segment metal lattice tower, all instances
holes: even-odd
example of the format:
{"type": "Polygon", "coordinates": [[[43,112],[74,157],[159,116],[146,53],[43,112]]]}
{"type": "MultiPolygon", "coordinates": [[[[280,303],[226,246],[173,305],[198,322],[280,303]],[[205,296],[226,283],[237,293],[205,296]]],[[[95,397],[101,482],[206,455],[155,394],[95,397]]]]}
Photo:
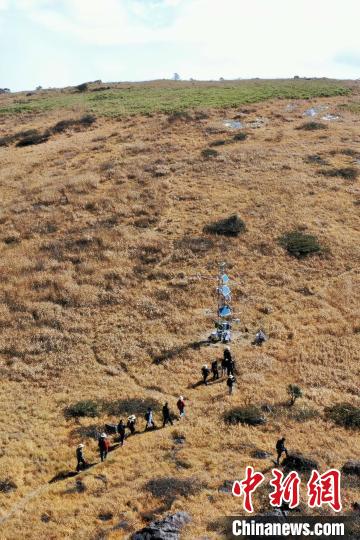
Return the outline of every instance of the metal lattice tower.
{"type": "Polygon", "coordinates": [[[230,279],[226,272],[226,262],[219,263],[219,270],[216,289],[217,295],[217,318],[215,322],[215,326],[216,330],[211,333],[210,340],[213,341],[220,341],[226,343],[231,341],[231,332],[233,319],[232,314],[233,314],[232,305],[231,290],[229,285],[230,279]]]}

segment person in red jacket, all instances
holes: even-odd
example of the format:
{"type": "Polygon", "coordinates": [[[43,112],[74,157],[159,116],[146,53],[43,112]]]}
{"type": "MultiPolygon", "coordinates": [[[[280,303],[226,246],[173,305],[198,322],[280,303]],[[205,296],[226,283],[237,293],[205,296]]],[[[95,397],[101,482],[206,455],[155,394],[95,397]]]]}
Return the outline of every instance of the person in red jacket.
{"type": "Polygon", "coordinates": [[[98,444],[99,445],[99,449],[101,461],[102,462],[106,459],[108,451],[110,446],[109,441],[107,437],[106,433],[102,433],[100,436],[98,444]]]}
{"type": "Polygon", "coordinates": [[[177,402],[177,407],[179,411],[180,418],[184,416],[185,416],[185,404],[183,396],[180,396],[178,401],[177,402]]]}

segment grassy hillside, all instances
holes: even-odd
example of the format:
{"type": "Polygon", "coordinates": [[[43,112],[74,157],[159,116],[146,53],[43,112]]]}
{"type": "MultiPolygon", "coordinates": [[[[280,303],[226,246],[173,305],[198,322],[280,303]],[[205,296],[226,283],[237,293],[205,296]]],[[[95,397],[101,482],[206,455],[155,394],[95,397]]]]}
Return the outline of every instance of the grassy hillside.
{"type": "Polygon", "coordinates": [[[163,112],[179,111],[190,108],[215,107],[230,107],[277,98],[284,99],[310,99],[314,97],[326,97],[346,95],[351,91],[348,83],[341,83],[337,81],[323,79],[305,80],[282,80],[276,81],[256,80],[232,82],[196,83],[163,81],[165,82],[121,84],[89,84],[87,92],[80,92],[73,88],[65,89],[61,91],[53,90],[47,90],[25,93],[8,99],[0,96],[0,115],[33,112],[44,112],[56,109],[81,109],[85,111],[108,116],[117,116],[163,112]]]}
{"type": "MultiPolygon", "coordinates": [[[[152,518],[181,509],[190,512],[193,521],[184,531],[183,539],[220,538],[219,517],[242,513],[239,501],[218,489],[226,482],[243,476],[247,464],[270,475],[277,439],[285,433],[288,447],[318,461],[321,472],[360,457],[359,430],[336,424],[329,408],[344,402],[359,407],[359,203],[359,117],[353,105],[358,103],[357,88],[334,82],[287,81],[222,85],[137,85],[131,90],[114,89],[81,95],[68,90],[29,96],[0,96],[0,107],[3,114],[0,136],[6,139],[0,149],[0,184],[2,203],[0,218],[0,319],[1,427],[0,482],[0,518],[2,539],[29,538],[126,538],[152,518]],[[222,356],[222,345],[201,346],[213,327],[209,311],[216,305],[215,278],[221,260],[226,260],[233,283],[233,297],[240,320],[231,346],[236,359],[238,384],[233,396],[228,396],[224,379],[207,387],[198,385],[202,365],[222,356]],[[115,448],[108,459],[76,477],[49,484],[54,475],[74,470],[76,445],[84,441],[87,460],[98,463],[96,432],[134,410],[139,411],[139,434],[128,439],[124,448],[115,448]],[[161,424],[160,410],[166,399],[174,413],[180,393],[187,399],[187,416],[172,427],[144,433],[143,408],[153,403],[156,423],[161,424]],[[236,406],[265,407],[266,423],[255,427],[225,424],[223,416],[236,406]],[[244,220],[247,230],[236,239],[203,233],[209,223],[236,213],[244,220]],[[314,236],[321,250],[301,259],[289,244],[293,232],[314,236]],[[73,418],[68,410],[82,400],[92,400],[92,416],[73,418]],[[304,394],[292,408],[288,406],[287,385],[299,384],[304,394]],[[259,327],[263,327],[270,338],[261,349],[250,344],[259,327]],[[17,143],[35,135],[31,129],[47,137],[39,144],[22,147],[17,143]],[[60,120],[79,120],[88,111],[97,114],[94,123],[68,122],[55,129],[60,120]],[[155,111],[176,111],[190,105],[203,110],[180,115],[155,111]],[[236,131],[224,125],[225,119],[242,121],[246,128],[236,131]],[[164,491],[163,477],[185,480],[182,485],[171,480],[171,493],[164,491]],[[319,112],[315,118],[303,117],[304,111],[313,105],[319,112]],[[264,461],[253,456],[258,449],[272,454],[264,461]],[[333,122],[321,118],[330,113],[341,117],[333,122]],[[247,138],[234,137],[243,131],[247,138]]],[[[358,498],[359,483],[346,479],[342,490],[345,513],[358,498]]],[[[260,489],[254,498],[256,511],[268,508],[267,489],[260,489]]]]}

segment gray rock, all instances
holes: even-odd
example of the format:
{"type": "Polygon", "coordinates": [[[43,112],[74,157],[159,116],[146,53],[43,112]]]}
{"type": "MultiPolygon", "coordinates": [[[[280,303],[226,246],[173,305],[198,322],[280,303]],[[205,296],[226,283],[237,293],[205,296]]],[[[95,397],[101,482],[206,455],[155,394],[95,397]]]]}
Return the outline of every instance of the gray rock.
{"type": "Polygon", "coordinates": [[[251,457],[255,458],[256,459],[267,459],[271,457],[273,455],[268,452],[260,450],[255,450],[251,453],[251,457]]]}
{"type": "Polygon", "coordinates": [[[222,493],[232,494],[232,487],[234,482],[229,480],[225,480],[222,485],[218,488],[218,491],[222,493]]]}
{"type": "Polygon", "coordinates": [[[360,461],[350,460],[344,464],[342,468],[342,472],[347,475],[355,476],[360,477],[360,461]]]}
{"type": "Polygon", "coordinates": [[[315,469],[318,470],[318,465],[316,461],[306,457],[300,454],[291,454],[283,460],[282,466],[287,470],[292,471],[294,470],[300,472],[310,472],[315,469]]]}
{"type": "Polygon", "coordinates": [[[131,536],[131,540],[180,540],[180,530],[191,521],[191,519],[188,513],[180,511],[161,520],[152,522],[146,527],[135,533],[131,536]]]}

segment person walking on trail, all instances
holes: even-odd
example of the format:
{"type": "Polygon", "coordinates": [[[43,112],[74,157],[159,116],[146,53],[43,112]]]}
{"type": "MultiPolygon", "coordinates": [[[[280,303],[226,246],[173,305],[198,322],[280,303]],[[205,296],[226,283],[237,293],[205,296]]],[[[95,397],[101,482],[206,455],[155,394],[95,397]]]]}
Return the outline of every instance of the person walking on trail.
{"type": "Polygon", "coordinates": [[[155,427],[155,425],[153,419],[153,412],[151,407],[148,407],[148,408],[144,416],[145,416],[146,424],[145,431],[149,429],[154,429],[155,427]]]}
{"type": "Polygon", "coordinates": [[[122,419],[121,419],[118,424],[117,429],[119,436],[120,445],[123,446],[124,444],[125,435],[126,427],[122,419]]]}
{"type": "Polygon", "coordinates": [[[235,367],[235,361],[232,357],[231,359],[228,363],[228,375],[234,375],[235,367]]]}
{"type": "Polygon", "coordinates": [[[254,345],[261,346],[267,339],[267,337],[263,330],[259,329],[255,336],[255,338],[253,342],[254,345]]]}
{"type": "Polygon", "coordinates": [[[221,362],[221,377],[224,377],[227,373],[228,360],[224,357],[221,362]]]}
{"type": "Polygon", "coordinates": [[[233,388],[236,381],[234,375],[230,374],[227,380],[227,385],[229,390],[229,394],[230,396],[233,392],[233,388]]]}
{"type": "Polygon", "coordinates": [[[232,357],[230,347],[228,346],[226,346],[224,350],[224,359],[225,359],[229,361],[231,361],[232,357]]]}
{"type": "Polygon", "coordinates": [[[109,449],[110,445],[106,433],[102,433],[99,438],[99,443],[98,441],[100,455],[101,461],[102,462],[106,459],[109,449]]]}
{"type": "Polygon", "coordinates": [[[229,345],[224,349],[224,362],[226,371],[228,376],[232,374],[231,371],[231,365],[233,361],[229,345]]]}
{"type": "Polygon", "coordinates": [[[78,473],[81,469],[85,469],[87,465],[86,461],[85,460],[83,452],[84,446],[84,444],[79,444],[76,450],[76,454],[77,462],[76,470],[78,473]]]}
{"type": "Polygon", "coordinates": [[[210,373],[210,371],[207,365],[205,363],[202,368],[201,370],[203,378],[203,381],[206,386],[207,384],[207,379],[210,373]]]}
{"type": "Polygon", "coordinates": [[[173,420],[172,422],[171,414],[169,409],[168,402],[166,402],[163,407],[162,409],[163,419],[163,427],[165,427],[167,423],[170,423],[172,426],[173,424],[173,420]]]}
{"type": "Polygon", "coordinates": [[[282,437],[282,438],[278,440],[276,444],[277,458],[277,465],[279,465],[282,454],[285,453],[286,457],[288,457],[288,452],[285,446],[285,441],[286,441],[285,437],[282,437]]]}
{"type": "Polygon", "coordinates": [[[134,415],[130,415],[128,418],[127,422],[127,426],[130,431],[131,434],[134,435],[136,430],[136,416],[134,415]]]}
{"type": "Polygon", "coordinates": [[[211,370],[213,375],[213,380],[215,380],[219,379],[219,373],[217,360],[216,359],[212,362],[211,366],[211,370]]]}
{"type": "Polygon", "coordinates": [[[185,416],[185,402],[183,396],[180,396],[178,401],[177,402],[177,407],[179,411],[179,414],[180,418],[185,416]]]}

